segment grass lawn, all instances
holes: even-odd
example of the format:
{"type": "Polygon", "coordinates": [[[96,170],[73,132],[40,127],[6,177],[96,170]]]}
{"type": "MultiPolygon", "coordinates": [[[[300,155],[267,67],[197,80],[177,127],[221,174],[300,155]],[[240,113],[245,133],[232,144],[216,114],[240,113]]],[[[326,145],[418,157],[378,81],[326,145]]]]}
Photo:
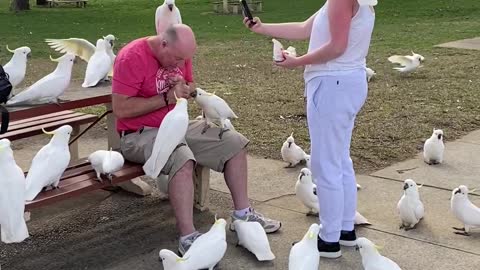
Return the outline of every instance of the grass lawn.
{"type": "MultiPolygon", "coordinates": [[[[478,36],[480,27],[480,2],[469,0],[406,0],[402,1],[382,0],[376,8],[376,24],[367,64],[379,74],[371,81],[368,100],[357,120],[352,147],[352,155],[358,172],[369,172],[412,156],[421,149],[423,140],[429,137],[434,127],[443,129],[449,141],[480,127],[480,51],[434,48],[433,45],[454,40],[478,36]],[[409,76],[400,76],[392,70],[393,65],[386,60],[391,54],[409,54],[412,49],[426,57],[424,68],[409,76]]],[[[302,70],[283,70],[272,66],[270,38],[250,34],[241,23],[241,16],[214,15],[209,0],[177,0],[184,22],[192,26],[197,36],[199,49],[194,62],[196,79],[199,86],[224,98],[231,106],[240,118],[232,122],[237,129],[251,139],[250,150],[255,154],[271,158],[280,158],[280,148],[287,135],[294,131],[298,144],[308,151],[309,141],[304,110],[302,70]]],[[[32,57],[29,63],[26,81],[27,85],[51,71],[55,65],[48,60],[48,55],[59,56],[43,42],[43,38],[60,38],[79,37],[94,41],[104,35],[113,34],[119,38],[116,49],[133,39],[154,33],[154,11],[162,1],[132,0],[90,0],[86,9],[72,7],[46,8],[37,8],[32,0],[32,11],[13,15],[7,11],[7,0],[0,1],[0,63],[6,63],[11,55],[4,49],[7,42],[11,48],[27,45],[32,48],[32,57]]],[[[323,1],[264,0],[264,11],[260,16],[264,22],[298,21],[307,18],[321,6],[323,1]]],[[[75,66],[74,80],[82,82],[86,64],[80,63],[75,66]]],[[[307,42],[284,42],[284,45],[294,45],[300,54],[306,52],[307,42]]],[[[192,116],[196,116],[199,111],[196,105],[191,105],[192,116]]]]}

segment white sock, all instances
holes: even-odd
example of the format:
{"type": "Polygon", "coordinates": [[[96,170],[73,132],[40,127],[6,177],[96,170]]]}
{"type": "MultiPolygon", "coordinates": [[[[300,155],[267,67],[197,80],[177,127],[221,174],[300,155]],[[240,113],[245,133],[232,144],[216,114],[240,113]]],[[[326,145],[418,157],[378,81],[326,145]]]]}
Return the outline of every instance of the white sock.
{"type": "Polygon", "coordinates": [[[235,210],[234,212],[237,217],[242,217],[252,212],[252,208],[251,207],[247,207],[247,208],[239,210],[235,210]]]}

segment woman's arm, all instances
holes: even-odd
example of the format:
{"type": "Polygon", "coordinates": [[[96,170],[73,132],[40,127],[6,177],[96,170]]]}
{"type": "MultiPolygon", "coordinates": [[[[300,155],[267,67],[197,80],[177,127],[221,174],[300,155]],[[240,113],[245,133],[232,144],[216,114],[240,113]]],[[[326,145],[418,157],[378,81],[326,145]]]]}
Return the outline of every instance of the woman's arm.
{"type": "MultiPolygon", "coordinates": [[[[257,23],[248,29],[254,32],[260,34],[277,38],[280,38],[292,40],[304,40],[309,38],[311,33],[313,22],[317,13],[316,13],[303,22],[279,23],[266,24],[261,22],[257,16],[252,20],[257,23]]],[[[248,27],[250,23],[249,18],[244,18],[244,24],[248,27]]]]}
{"type": "Polygon", "coordinates": [[[344,53],[347,47],[351,21],[353,14],[354,0],[337,0],[329,2],[328,11],[329,26],[331,39],[325,45],[307,54],[297,58],[285,55],[286,60],[282,62],[277,63],[277,65],[287,67],[289,68],[314,64],[324,63],[339,57],[344,53]]]}

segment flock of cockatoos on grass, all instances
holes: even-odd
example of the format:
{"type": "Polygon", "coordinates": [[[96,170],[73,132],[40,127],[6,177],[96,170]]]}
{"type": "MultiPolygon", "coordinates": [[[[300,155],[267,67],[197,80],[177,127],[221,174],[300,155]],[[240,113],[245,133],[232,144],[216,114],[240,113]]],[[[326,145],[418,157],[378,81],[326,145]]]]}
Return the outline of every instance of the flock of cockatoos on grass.
{"type": "MultiPolygon", "coordinates": [[[[66,125],[51,132],[43,131],[47,134],[53,135],[49,143],[40,149],[33,159],[26,177],[15,161],[10,140],[4,139],[0,140],[0,214],[1,240],[5,243],[21,242],[29,237],[24,215],[25,201],[32,201],[44,188],[58,188],[60,179],[70,161],[70,154],[68,144],[72,130],[72,126],[66,125]]],[[[51,61],[59,62],[55,70],[8,100],[6,105],[48,103],[59,103],[59,98],[69,86],[72,68],[76,56],[88,62],[82,87],[93,87],[103,80],[108,80],[113,74],[113,64],[116,56],[113,51],[115,38],[112,34],[97,40],[96,46],[84,39],[75,38],[65,39],[47,39],[46,42],[54,49],[65,55],[51,61]]],[[[179,270],[207,268],[212,269],[223,257],[227,248],[225,228],[226,223],[225,219],[216,219],[209,231],[198,238],[184,256],[180,257],[170,250],[162,249],[159,254],[165,270],[179,270]]],[[[167,115],[160,126],[151,156],[144,165],[143,169],[148,176],[156,178],[170,155],[185,136],[189,121],[187,99],[177,98],[177,105],[167,115]]],[[[292,133],[282,145],[280,154],[289,167],[294,167],[305,161],[306,167],[301,170],[295,186],[295,195],[308,209],[307,215],[318,215],[320,210],[314,179],[310,170],[310,157],[300,146],[296,145],[292,133]]],[[[204,113],[195,119],[205,121],[204,131],[212,124],[220,127],[219,138],[224,133],[235,129],[230,120],[238,117],[224,100],[216,95],[198,88],[192,96],[204,113]]],[[[254,254],[259,261],[272,260],[276,257],[271,250],[268,239],[262,227],[256,222],[235,221],[238,243],[254,254]]],[[[289,258],[289,269],[318,269],[319,257],[317,246],[317,236],[321,225],[313,223],[301,240],[292,246],[289,258]]],[[[413,229],[424,216],[424,207],[419,194],[419,187],[411,178],[404,182],[403,195],[397,205],[402,228],[413,229]]],[[[465,227],[456,229],[458,234],[469,235],[471,228],[480,227],[480,210],[468,200],[469,189],[465,186],[461,186],[453,190],[451,198],[451,209],[454,215],[465,227]]],[[[121,154],[111,150],[99,150],[87,157],[101,182],[103,174],[111,180],[112,174],[123,166],[125,160],[121,154]]],[[[376,246],[369,239],[359,238],[357,242],[357,249],[361,252],[364,269],[383,269],[387,270],[400,269],[394,262],[380,255],[376,246]]],[[[4,67],[14,88],[23,81],[26,71],[27,57],[32,51],[27,47],[22,47],[12,50],[6,48],[14,55],[4,67]]],[[[440,164],[443,160],[444,147],[442,130],[434,129],[433,134],[424,144],[424,161],[429,164],[440,164]]],[[[162,29],[167,25],[181,22],[180,11],[173,0],[165,0],[164,4],[157,8],[155,16],[155,26],[162,29]]],[[[394,68],[402,73],[412,72],[421,67],[424,57],[412,52],[412,55],[404,56],[393,55],[387,59],[393,63],[398,63],[403,66],[394,68]]],[[[290,46],[285,50],[280,42],[273,39],[273,60],[282,61],[284,53],[296,55],[296,49],[290,46]]],[[[356,225],[369,224],[368,220],[357,212],[355,219],[356,225]]],[[[376,73],[367,67],[367,81],[376,73]]],[[[359,0],[360,3],[372,4],[372,0],[359,0]]]]}

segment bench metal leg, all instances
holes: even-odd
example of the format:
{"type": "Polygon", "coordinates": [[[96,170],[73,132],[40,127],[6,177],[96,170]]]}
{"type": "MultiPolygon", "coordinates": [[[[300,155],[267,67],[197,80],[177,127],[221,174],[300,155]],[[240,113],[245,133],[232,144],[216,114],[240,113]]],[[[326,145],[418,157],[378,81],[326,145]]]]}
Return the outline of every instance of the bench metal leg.
{"type": "MultiPolygon", "coordinates": [[[[79,153],[78,140],[70,144],[69,146],[71,158],[71,160],[78,160],[79,158],[79,153]]],[[[73,129],[71,136],[72,137],[74,137],[78,135],[81,131],[81,127],[78,125],[72,127],[73,129]]]]}
{"type": "Polygon", "coordinates": [[[208,197],[210,177],[210,169],[202,166],[197,166],[195,170],[194,177],[194,186],[195,190],[194,197],[194,207],[201,211],[204,211],[208,209],[208,197]]]}
{"type": "MultiPolygon", "coordinates": [[[[116,131],[115,122],[116,121],[115,117],[113,113],[111,113],[107,115],[107,119],[108,139],[108,148],[119,149],[120,147],[120,139],[119,135],[116,131]]],[[[107,103],[109,104],[105,104],[107,112],[112,110],[112,103],[107,103]]]]}
{"type": "MultiPolygon", "coordinates": [[[[118,184],[119,187],[125,190],[133,193],[139,195],[144,196],[152,194],[152,187],[138,177],[131,180],[118,184]]],[[[116,149],[120,149],[120,139],[119,135],[116,131],[115,122],[115,114],[111,113],[107,115],[108,142],[108,148],[116,149]]],[[[108,111],[112,110],[112,105],[113,104],[109,103],[105,104],[107,112],[108,111]]]]}

